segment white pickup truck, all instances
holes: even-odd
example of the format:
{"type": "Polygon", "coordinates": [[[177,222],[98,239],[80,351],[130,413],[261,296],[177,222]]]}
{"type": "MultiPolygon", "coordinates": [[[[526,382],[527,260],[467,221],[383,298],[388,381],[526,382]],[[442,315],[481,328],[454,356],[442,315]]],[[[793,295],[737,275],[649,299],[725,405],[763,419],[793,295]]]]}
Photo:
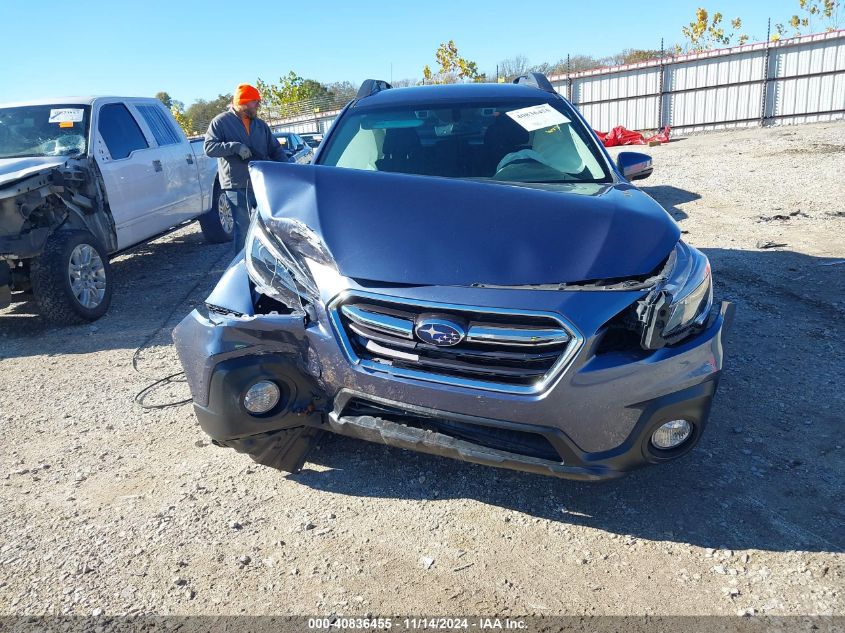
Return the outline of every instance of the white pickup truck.
{"type": "Polygon", "coordinates": [[[233,218],[218,187],[215,161],[204,155],[201,141],[189,142],[165,105],[153,98],[87,97],[0,104],[0,309],[10,304],[13,292],[33,293],[42,315],[55,323],[94,321],[108,310],[113,288],[109,257],[198,218],[206,240],[217,243],[232,240],[233,218]]]}

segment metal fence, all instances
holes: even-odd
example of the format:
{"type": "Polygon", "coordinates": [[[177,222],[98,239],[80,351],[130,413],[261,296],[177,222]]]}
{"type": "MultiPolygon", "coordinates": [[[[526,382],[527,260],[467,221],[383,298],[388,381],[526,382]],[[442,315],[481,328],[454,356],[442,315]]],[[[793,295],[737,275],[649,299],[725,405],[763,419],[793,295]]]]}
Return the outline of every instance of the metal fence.
{"type": "Polygon", "coordinates": [[[286,131],[298,133],[313,133],[324,134],[328,129],[342,109],[342,106],[333,109],[323,110],[321,109],[314,112],[293,117],[286,118],[269,116],[265,119],[274,131],[286,131]]]}
{"type": "Polygon", "coordinates": [[[679,131],[711,130],[756,125],[783,124],[831,120],[845,117],[845,30],[775,41],[664,58],[641,63],[551,77],[552,84],[577,106],[594,128],[604,130],[620,125],[637,130],[661,128],[667,124],[679,131]]]}
{"type": "MultiPolygon", "coordinates": [[[[606,131],[618,124],[636,130],[657,129],[669,124],[678,133],[760,125],[777,125],[845,119],[845,29],[772,42],[765,42],[684,55],[670,56],[640,63],[551,76],[550,80],[557,90],[577,106],[595,129],[606,131]]],[[[333,109],[272,121],[275,128],[299,132],[325,132],[340,110],[333,109]]]]}

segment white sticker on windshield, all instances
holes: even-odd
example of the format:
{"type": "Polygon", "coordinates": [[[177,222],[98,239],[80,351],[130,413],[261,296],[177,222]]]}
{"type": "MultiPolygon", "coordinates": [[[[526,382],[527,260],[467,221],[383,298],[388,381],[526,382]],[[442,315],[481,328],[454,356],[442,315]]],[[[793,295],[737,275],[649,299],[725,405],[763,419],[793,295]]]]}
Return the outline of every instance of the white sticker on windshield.
{"type": "Polygon", "coordinates": [[[84,110],[80,108],[63,108],[59,109],[50,109],[49,123],[69,123],[82,122],[84,115],[84,110]]]}
{"type": "Polygon", "coordinates": [[[570,123],[570,120],[563,114],[545,102],[544,104],[519,109],[506,112],[506,114],[526,130],[530,132],[539,129],[561,124],[570,123]]]}

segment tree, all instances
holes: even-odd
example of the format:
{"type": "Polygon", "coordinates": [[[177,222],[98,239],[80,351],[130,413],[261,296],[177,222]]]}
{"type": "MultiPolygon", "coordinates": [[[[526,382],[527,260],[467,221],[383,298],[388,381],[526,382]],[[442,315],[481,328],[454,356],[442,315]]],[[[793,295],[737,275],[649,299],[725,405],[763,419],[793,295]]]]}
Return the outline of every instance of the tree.
{"type": "Polygon", "coordinates": [[[186,136],[194,136],[198,134],[198,132],[194,127],[193,120],[185,114],[180,106],[174,104],[170,108],[174,118],[182,129],[186,136]]]}
{"type": "Polygon", "coordinates": [[[170,95],[166,91],[163,91],[156,93],[155,98],[160,100],[169,110],[173,104],[173,101],[170,95]]]}
{"type": "Polygon", "coordinates": [[[155,98],[161,101],[168,109],[172,109],[175,105],[180,111],[185,109],[183,102],[173,99],[167,92],[163,91],[156,93],[155,98]]]}
{"type": "Polygon", "coordinates": [[[428,64],[424,66],[423,71],[424,83],[434,83],[441,84],[461,81],[484,82],[487,76],[479,72],[476,62],[468,60],[460,56],[453,39],[448,42],[441,43],[434,55],[440,69],[434,74],[428,64]]]}
{"type": "Polygon", "coordinates": [[[602,60],[586,55],[576,54],[569,57],[560,59],[556,62],[539,64],[530,68],[531,72],[540,72],[547,75],[551,75],[564,74],[568,72],[579,72],[598,68],[606,65],[602,60]]]}
{"type": "Polygon", "coordinates": [[[333,82],[326,85],[326,89],[336,103],[336,105],[344,104],[354,99],[357,94],[358,88],[349,81],[333,82]]]}
{"type": "Polygon", "coordinates": [[[656,59],[660,59],[662,54],[662,50],[652,49],[626,49],[608,59],[615,65],[633,64],[656,59]]]}
{"type": "Polygon", "coordinates": [[[840,16],[839,11],[841,3],[837,0],[798,0],[800,14],[793,14],[787,24],[779,23],[775,24],[775,33],[771,35],[772,41],[776,41],[785,36],[792,37],[800,36],[804,32],[811,32],[815,30],[814,21],[820,18],[826,31],[838,30],[840,23],[840,16]],[[790,27],[792,32],[788,33],[790,27]]]}
{"type": "Polygon", "coordinates": [[[228,108],[232,101],[232,94],[220,94],[217,98],[210,101],[199,99],[186,109],[184,114],[193,124],[193,128],[198,132],[204,132],[213,118],[228,108]]]}
{"type": "Polygon", "coordinates": [[[703,8],[697,8],[695,19],[686,26],[682,27],[681,31],[686,40],[685,49],[695,51],[709,50],[718,45],[729,45],[733,43],[736,37],[736,44],[744,44],[749,36],[737,33],[742,25],[741,19],[737,17],[730,21],[731,29],[726,32],[722,21],[724,16],[719,12],[714,12],[711,17],[708,11],[703,8]]]}
{"type": "Polygon", "coordinates": [[[293,116],[312,112],[316,109],[328,107],[331,103],[331,96],[326,86],[315,80],[302,78],[292,69],[288,74],[280,78],[277,84],[268,83],[259,78],[256,85],[269,112],[268,118],[293,116]]]}
{"type": "Polygon", "coordinates": [[[504,77],[507,82],[528,72],[529,68],[529,60],[524,55],[518,55],[502,60],[498,65],[499,77],[504,77]]]}

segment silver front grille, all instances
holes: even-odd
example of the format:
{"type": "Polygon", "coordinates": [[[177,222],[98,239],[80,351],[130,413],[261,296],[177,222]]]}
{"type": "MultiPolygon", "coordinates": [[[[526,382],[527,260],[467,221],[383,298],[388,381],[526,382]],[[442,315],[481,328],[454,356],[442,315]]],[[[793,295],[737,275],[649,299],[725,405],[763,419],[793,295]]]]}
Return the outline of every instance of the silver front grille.
{"type": "Polygon", "coordinates": [[[370,370],[390,373],[401,377],[440,382],[481,389],[527,394],[541,392],[564,371],[583,341],[575,329],[559,315],[545,312],[506,310],[408,300],[360,292],[342,297],[333,303],[329,311],[336,330],[349,360],[370,370]],[[436,344],[423,339],[416,325],[434,316],[453,324],[459,333],[436,344]]]}

